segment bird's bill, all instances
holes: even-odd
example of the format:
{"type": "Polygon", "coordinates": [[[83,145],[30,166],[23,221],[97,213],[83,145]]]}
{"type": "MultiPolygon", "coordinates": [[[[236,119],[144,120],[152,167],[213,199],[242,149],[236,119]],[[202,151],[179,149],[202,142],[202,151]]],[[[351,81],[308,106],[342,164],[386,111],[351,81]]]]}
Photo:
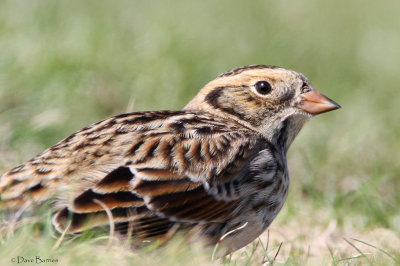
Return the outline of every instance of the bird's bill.
{"type": "Polygon", "coordinates": [[[341,106],[321,93],[314,89],[311,90],[311,91],[301,94],[301,100],[298,106],[300,109],[310,114],[315,115],[327,112],[341,108],[341,106]]]}

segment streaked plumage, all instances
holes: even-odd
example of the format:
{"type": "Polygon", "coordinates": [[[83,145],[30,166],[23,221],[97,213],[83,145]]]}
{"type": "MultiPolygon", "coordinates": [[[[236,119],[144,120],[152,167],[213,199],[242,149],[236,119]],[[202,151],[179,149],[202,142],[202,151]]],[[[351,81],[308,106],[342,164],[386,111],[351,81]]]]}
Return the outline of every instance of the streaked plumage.
{"type": "Polygon", "coordinates": [[[289,181],[286,159],[287,150],[304,123],[313,115],[339,108],[339,106],[312,88],[309,82],[302,74],[277,67],[258,65],[234,69],[219,76],[204,87],[194,99],[181,111],[158,111],[123,114],[100,121],[73,134],[24,164],[13,169],[0,178],[1,206],[6,209],[15,210],[28,202],[32,207],[50,199],[55,211],[53,222],[56,229],[61,232],[71,223],[68,232],[75,233],[91,227],[109,224],[103,202],[111,211],[118,230],[125,231],[130,228],[134,236],[140,239],[157,238],[168,238],[181,228],[191,241],[201,240],[210,245],[214,244],[225,234],[239,227],[244,227],[225,237],[222,243],[228,253],[248,244],[267,228],[283,206],[288,191],[289,181]]]}

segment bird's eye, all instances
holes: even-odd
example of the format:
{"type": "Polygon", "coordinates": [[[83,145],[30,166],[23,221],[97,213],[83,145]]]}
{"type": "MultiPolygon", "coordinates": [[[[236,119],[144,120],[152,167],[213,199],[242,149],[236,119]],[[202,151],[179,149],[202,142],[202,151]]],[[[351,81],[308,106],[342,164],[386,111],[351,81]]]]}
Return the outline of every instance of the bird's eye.
{"type": "Polygon", "coordinates": [[[272,89],[270,84],[266,81],[260,81],[255,84],[255,89],[256,87],[257,92],[263,95],[265,95],[271,92],[272,89]]]}
{"type": "Polygon", "coordinates": [[[305,93],[311,91],[311,88],[305,83],[303,83],[301,90],[302,93],[305,93]]]}

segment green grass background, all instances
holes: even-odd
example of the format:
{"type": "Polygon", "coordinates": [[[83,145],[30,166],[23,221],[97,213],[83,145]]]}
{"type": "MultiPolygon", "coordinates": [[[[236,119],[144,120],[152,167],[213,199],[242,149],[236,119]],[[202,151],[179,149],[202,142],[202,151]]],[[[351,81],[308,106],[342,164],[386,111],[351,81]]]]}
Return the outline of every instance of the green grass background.
{"type": "Polygon", "coordinates": [[[8,265],[13,256],[28,256],[58,257],[57,265],[80,264],[110,265],[117,262],[121,265],[183,264],[188,263],[242,265],[260,265],[266,256],[273,258],[281,242],[282,246],[275,263],[302,265],[391,264],[400,263],[400,65],[400,1],[337,0],[271,1],[208,0],[198,1],[171,0],[159,1],[52,1],[4,1],[0,1],[0,169],[4,171],[26,160],[82,127],[112,115],[134,110],[179,109],[206,83],[217,75],[234,67],[252,64],[271,64],[293,69],[306,75],[315,87],[342,105],[343,109],[317,117],[307,124],[288,152],[292,183],[287,203],[269,231],[269,250],[257,243],[267,244],[267,235],[246,249],[235,253],[230,260],[209,262],[207,255],[176,245],[168,249],[155,251],[149,256],[130,251],[123,244],[107,248],[101,239],[86,237],[74,238],[54,252],[51,248],[56,241],[48,232],[47,213],[37,216],[41,222],[32,222],[11,236],[5,233],[10,231],[3,224],[0,251],[0,265],[8,265]],[[41,230],[31,225],[39,223],[41,230]],[[371,247],[352,238],[367,242],[371,247]]]}

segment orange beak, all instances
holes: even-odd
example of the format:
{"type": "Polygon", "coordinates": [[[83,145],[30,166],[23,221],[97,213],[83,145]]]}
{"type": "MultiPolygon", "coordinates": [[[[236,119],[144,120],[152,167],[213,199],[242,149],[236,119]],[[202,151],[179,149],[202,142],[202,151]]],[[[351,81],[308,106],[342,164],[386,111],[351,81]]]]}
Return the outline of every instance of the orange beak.
{"type": "Polygon", "coordinates": [[[310,114],[315,115],[327,112],[341,108],[342,107],[335,102],[322,94],[316,90],[312,88],[311,91],[304,93],[300,95],[301,99],[301,100],[298,105],[298,108],[310,114]]]}

